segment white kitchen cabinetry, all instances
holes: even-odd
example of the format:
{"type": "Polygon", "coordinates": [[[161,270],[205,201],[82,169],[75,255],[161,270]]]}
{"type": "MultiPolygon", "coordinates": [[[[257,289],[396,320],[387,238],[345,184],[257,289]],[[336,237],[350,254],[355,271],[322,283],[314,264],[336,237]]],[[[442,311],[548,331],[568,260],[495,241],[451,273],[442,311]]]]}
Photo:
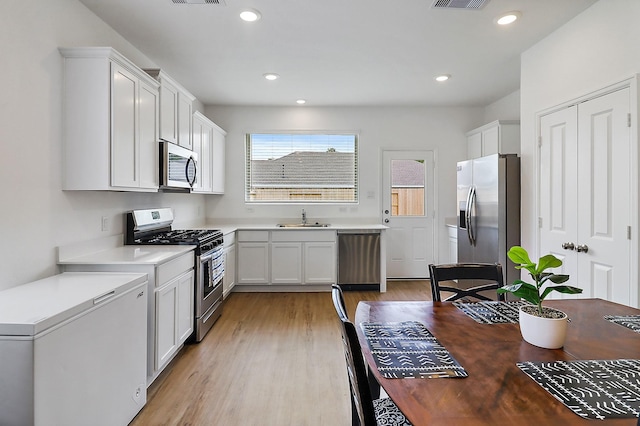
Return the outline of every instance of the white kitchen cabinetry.
{"type": "Polygon", "coordinates": [[[230,233],[224,234],[224,243],[225,269],[223,283],[223,297],[226,298],[233,289],[236,283],[236,244],[235,231],[230,233]]]}
{"type": "Polygon", "coordinates": [[[156,192],[158,188],[158,108],[159,102],[158,83],[112,48],[61,48],[60,52],[64,58],[63,190],[103,190],[156,192]]]}
{"type": "Polygon", "coordinates": [[[198,193],[219,194],[224,194],[224,182],[225,164],[224,160],[225,148],[225,138],[227,133],[197,110],[193,115],[193,149],[198,155],[197,182],[197,187],[192,191],[198,193]]]}
{"type": "Polygon", "coordinates": [[[448,243],[449,251],[449,263],[457,263],[458,242],[457,231],[457,226],[447,226],[448,237],[449,245],[448,243]]]}
{"type": "Polygon", "coordinates": [[[191,270],[171,280],[155,291],[156,311],[156,346],[155,367],[158,371],[164,367],[180,347],[193,332],[194,316],[194,271],[191,270]]]}
{"type": "Polygon", "coordinates": [[[152,250],[142,246],[125,246],[79,258],[60,255],[59,263],[64,271],[127,272],[147,273],[149,279],[147,304],[147,386],[151,385],[167,364],[178,352],[193,331],[194,317],[194,254],[192,246],[154,246],[152,250]],[[141,263],[137,263],[135,259],[140,259],[141,263]]]}
{"type": "Polygon", "coordinates": [[[212,131],[212,187],[211,192],[214,194],[224,194],[225,188],[225,164],[226,166],[225,158],[226,132],[215,124],[214,123],[212,131]]]}
{"type": "Polygon", "coordinates": [[[147,69],[146,72],[160,83],[160,139],[177,144],[183,147],[191,150],[193,149],[192,136],[192,120],[193,104],[195,97],[176,81],[159,69],[147,69]]]}
{"type": "Polygon", "coordinates": [[[238,285],[321,285],[336,283],[336,232],[332,230],[277,230],[275,231],[238,231],[238,285]]]}
{"type": "Polygon", "coordinates": [[[271,284],[302,284],[303,254],[302,243],[298,242],[287,242],[279,241],[277,233],[272,233],[271,254],[271,284]]]}
{"type": "MultiPolygon", "coordinates": [[[[334,231],[329,231],[326,241],[312,241],[304,243],[304,284],[332,284],[336,282],[336,271],[337,259],[335,237],[334,231]]],[[[316,239],[325,237],[320,235],[311,235],[316,239]]],[[[324,231],[319,231],[314,234],[317,234],[324,231]]]]}
{"type": "Polygon", "coordinates": [[[147,276],[143,274],[79,273],[64,273],[31,283],[18,286],[0,292],[0,393],[0,425],[127,425],[146,403],[146,346],[147,276]]]}
{"type": "Polygon", "coordinates": [[[498,120],[487,124],[471,131],[467,133],[468,153],[468,158],[472,159],[494,154],[520,154],[520,126],[519,121],[502,121],[498,120]]]}
{"type": "Polygon", "coordinates": [[[242,230],[237,232],[237,246],[238,250],[237,257],[237,285],[251,284],[266,285],[270,283],[269,246],[269,231],[263,230],[250,231],[248,230],[242,230]]]}
{"type": "Polygon", "coordinates": [[[195,193],[211,193],[212,187],[212,135],[213,133],[211,123],[204,115],[197,111],[193,115],[193,121],[192,125],[193,133],[193,149],[197,155],[196,187],[191,191],[195,193]]]}

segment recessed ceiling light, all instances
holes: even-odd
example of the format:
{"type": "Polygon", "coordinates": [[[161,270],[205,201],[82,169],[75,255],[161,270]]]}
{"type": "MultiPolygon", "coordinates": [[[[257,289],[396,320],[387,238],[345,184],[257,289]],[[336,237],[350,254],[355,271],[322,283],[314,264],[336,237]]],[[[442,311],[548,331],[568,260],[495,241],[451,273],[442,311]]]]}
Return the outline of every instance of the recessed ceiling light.
{"type": "Polygon", "coordinates": [[[516,21],[521,15],[521,13],[516,11],[512,11],[502,15],[496,19],[496,23],[499,25],[508,25],[516,21]]]}
{"type": "Polygon", "coordinates": [[[439,82],[443,82],[449,80],[451,76],[447,74],[443,74],[435,77],[435,80],[439,82]]]}
{"type": "Polygon", "coordinates": [[[245,21],[249,22],[253,22],[259,20],[261,17],[261,15],[257,10],[253,9],[249,9],[242,11],[240,14],[240,18],[245,21]]]}
{"type": "Polygon", "coordinates": [[[296,103],[301,105],[306,103],[306,100],[302,99],[298,99],[296,102],[296,103]]]}
{"type": "Polygon", "coordinates": [[[278,79],[280,77],[278,74],[274,73],[267,73],[263,74],[264,78],[271,81],[278,79]]]}

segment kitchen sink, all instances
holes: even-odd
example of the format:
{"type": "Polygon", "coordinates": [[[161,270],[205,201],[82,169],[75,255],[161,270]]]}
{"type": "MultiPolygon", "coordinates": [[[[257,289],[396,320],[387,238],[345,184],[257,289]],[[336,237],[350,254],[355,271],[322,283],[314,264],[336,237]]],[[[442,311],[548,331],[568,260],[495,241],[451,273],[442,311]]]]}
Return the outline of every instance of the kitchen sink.
{"type": "Polygon", "coordinates": [[[277,224],[277,227],[286,228],[313,228],[324,227],[328,227],[331,225],[329,224],[323,223],[319,223],[315,222],[317,223],[308,223],[286,224],[277,224]]]}

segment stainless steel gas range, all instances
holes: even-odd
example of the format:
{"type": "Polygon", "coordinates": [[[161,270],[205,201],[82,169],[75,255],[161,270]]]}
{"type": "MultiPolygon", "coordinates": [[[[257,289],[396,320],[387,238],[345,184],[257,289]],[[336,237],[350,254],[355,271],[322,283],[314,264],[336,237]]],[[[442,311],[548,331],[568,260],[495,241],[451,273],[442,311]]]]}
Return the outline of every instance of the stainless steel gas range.
{"type": "Polygon", "coordinates": [[[158,209],[136,210],[126,213],[126,227],[125,244],[130,245],[162,245],[179,244],[194,245],[195,257],[195,293],[194,310],[195,314],[194,323],[194,341],[200,342],[222,313],[223,297],[223,282],[224,270],[223,233],[218,230],[172,230],[173,216],[173,210],[167,207],[158,209]]]}

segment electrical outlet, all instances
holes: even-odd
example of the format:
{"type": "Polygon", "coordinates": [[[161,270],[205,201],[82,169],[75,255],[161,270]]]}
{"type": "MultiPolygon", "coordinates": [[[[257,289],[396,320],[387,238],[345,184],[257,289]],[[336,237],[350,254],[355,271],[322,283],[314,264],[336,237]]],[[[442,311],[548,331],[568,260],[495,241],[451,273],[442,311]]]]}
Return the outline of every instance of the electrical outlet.
{"type": "Polygon", "coordinates": [[[106,232],[109,231],[109,221],[108,217],[104,216],[102,216],[101,221],[101,228],[102,232],[106,232]]]}

